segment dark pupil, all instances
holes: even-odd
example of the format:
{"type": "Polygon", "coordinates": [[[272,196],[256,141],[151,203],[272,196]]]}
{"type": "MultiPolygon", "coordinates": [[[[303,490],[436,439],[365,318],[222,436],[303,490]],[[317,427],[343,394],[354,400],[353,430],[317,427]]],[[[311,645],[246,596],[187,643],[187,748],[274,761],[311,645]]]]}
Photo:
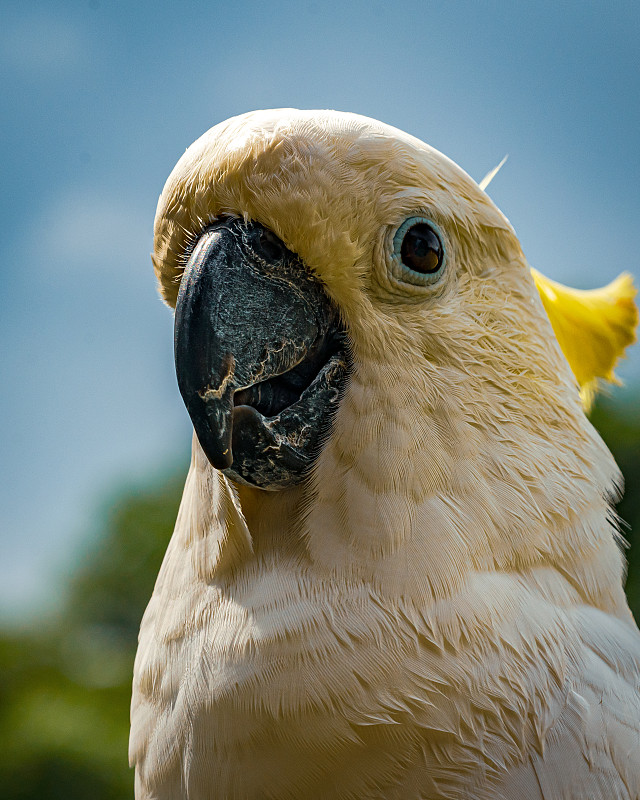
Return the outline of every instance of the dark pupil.
{"type": "Polygon", "coordinates": [[[405,235],[401,247],[401,258],[403,263],[412,270],[424,274],[434,273],[439,269],[442,259],[442,249],[439,239],[430,226],[425,223],[418,223],[410,228],[405,235]]]}

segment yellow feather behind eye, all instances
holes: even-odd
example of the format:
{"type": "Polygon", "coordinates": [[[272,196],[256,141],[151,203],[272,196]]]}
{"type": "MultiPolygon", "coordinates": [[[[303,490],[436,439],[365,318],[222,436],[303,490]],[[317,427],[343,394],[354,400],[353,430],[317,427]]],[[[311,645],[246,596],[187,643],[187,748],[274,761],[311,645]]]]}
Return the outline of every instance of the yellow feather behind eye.
{"type": "Polygon", "coordinates": [[[583,405],[589,410],[597,390],[599,378],[614,383],[619,383],[613,371],[615,365],[627,346],[636,341],[636,329],[639,317],[638,310],[634,298],[637,293],[631,275],[625,272],[605,287],[592,290],[579,290],[564,286],[547,278],[535,269],[530,269],[555,334],[580,387],[583,405]]]}

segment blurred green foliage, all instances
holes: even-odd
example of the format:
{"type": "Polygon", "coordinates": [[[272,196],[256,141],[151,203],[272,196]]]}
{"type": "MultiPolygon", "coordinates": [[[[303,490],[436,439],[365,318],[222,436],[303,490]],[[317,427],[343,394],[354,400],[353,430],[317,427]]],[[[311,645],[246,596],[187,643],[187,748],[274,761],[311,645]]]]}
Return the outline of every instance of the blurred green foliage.
{"type": "Polygon", "coordinates": [[[42,627],[19,634],[6,633],[0,640],[0,797],[15,800],[59,798],[69,800],[122,800],[133,797],[133,776],[127,765],[127,748],[131,678],[139,625],[173,527],[186,473],[184,465],[173,476],[145,489],[130,489],[106,506],[106,518],[97,537],[93,537],[94,546],[72,574],[61,613],[42,627]]]}
{"type": "Polygon", "coordinates": [[[628,562],[626,589],[630,607],[636,619],[640,624],[640,401],[636,398],[624,404],[605,397],[599,401],[590,416],[592,422],[599,431],[615,457],[625,479],[624,496],[616,508],[622,521],[622,531],[629,545],[629,549],[626,554],[628,562]]]}
{"type": "MultiPolygon", "coordinates": [[[[61,612],[54,620],[23,633],[5,632],[0,638],[0,797],[14,800],[46,800],[53,797],[68,800],[123,800],[133,797],[133,776],[127,765],[128,723],[131,677],[139,623],[173,527],[186,470],[182,465],[172,477],[144,489],[128,490],[106,507],[105,519],[91,549],[71,577],[61,612]]],[[[637,408],[604,399],[591,416],[615,455],[628,483],[625,497],[617,510],[631,527],[626,533],[631,544],[627,592],[636,617],[640,611],[640,545],[633,542],[640,528],[640,420],[637,408]]]]}

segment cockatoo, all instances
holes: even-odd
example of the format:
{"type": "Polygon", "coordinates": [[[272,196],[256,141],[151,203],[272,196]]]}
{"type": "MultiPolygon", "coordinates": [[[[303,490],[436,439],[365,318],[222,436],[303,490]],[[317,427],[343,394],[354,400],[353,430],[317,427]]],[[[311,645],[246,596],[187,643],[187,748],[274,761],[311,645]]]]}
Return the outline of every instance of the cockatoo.
{"type": "Polygon", "coordinates": [[[609,376],[618,352],[632,340],[637,316],[628,275],[602,291],[577,293],[531,272],[511,225],[478,184],[453,162],[416,138],[376,121],[346,112],[279,110],[249,113],[214,126],[185,152],[166,183],[157,209],[153,260],[163,296],[175,312],[175,355],[179,387],[194,426],[192,460],[174,532],[141,628],[134,678],[130,751],[138,800],[293,800],[310,799],[637,800],[640,796],[640,637],[622,591],[624,565],[613,504],[622,481],[614,460],[583,412],[595,378],[609,376]]]}

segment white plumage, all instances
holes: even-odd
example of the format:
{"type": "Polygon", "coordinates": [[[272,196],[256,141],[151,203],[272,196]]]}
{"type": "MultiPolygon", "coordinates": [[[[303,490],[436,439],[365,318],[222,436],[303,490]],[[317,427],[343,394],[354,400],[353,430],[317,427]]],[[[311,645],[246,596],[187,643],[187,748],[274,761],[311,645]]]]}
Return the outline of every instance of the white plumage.
{"type": "Polygon", "coordinates": [[[306,481],[276,493],[236,484],[210,465],[194,435],[192,461],[174,533],[142,625],[134,679],[131,745],[138,800],[300,798],[535,800],[640,798],[640,639],[622,591],[623,564],[611,502],[621,478],[610,454],[584,415],[577,385],[553,332],[510,224],[473,180],[444,156],[404,133],[356,115],[285,110],[244,115],[213,128],[186,152],[167,182],[157,210],[154,261],[165,299],[173,306],[189,249],[205,227],[223,213],[256,220],[277,234],[321,280],[346,323],[354,365],[329,437],[306,481]],[[444,281],[427,293],[403,285],[393,270],[389,236],[407,216],[420,212],[442,229],[450,259],[444,281]]]}

